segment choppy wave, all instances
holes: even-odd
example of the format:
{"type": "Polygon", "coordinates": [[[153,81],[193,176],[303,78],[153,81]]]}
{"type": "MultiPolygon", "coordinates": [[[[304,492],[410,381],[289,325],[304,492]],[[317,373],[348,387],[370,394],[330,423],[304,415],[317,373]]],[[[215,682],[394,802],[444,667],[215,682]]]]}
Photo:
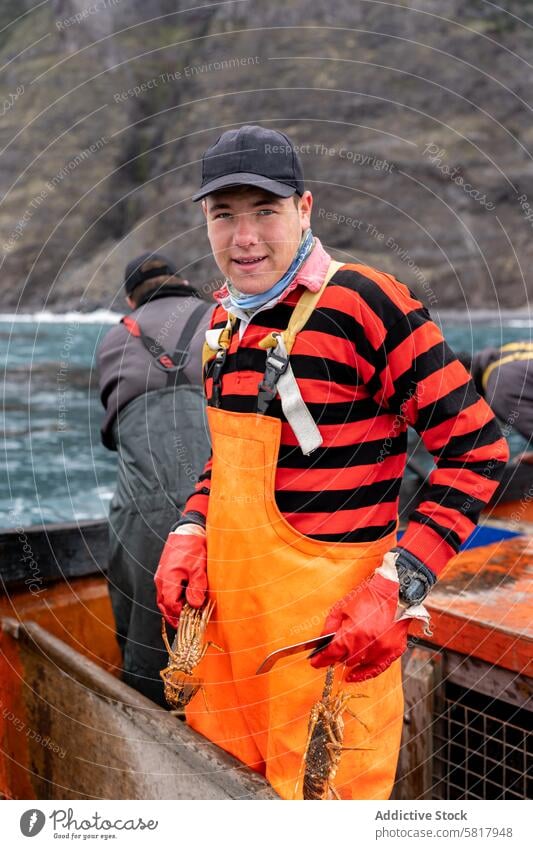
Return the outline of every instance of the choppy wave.
{"type": "Polygon", "coordinates": [[[0,313],[0,322],[11,323],[15,322],[30,323],[63,323],[68,324],[72,323],[85,324],[111,324],[118,323],[124,314],[105,309],[100,309],[88,313],[84,313],[76,311],[72,311],[64,313],[56,313],[49,311],[43,311],[32,313],[18,313],[14,314],[8,313],[4,314],[0,313]]]}

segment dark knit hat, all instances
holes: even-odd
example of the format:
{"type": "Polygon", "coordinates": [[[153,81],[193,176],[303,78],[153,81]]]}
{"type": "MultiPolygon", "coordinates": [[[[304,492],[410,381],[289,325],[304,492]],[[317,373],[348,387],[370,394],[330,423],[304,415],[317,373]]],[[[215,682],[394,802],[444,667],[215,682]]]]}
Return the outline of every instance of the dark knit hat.
{"type": "Polygon", "coordinates": [[[128,263],[125,270],[124,285],[127,295],[130,295],[135,288],[142,283],[151,278],[162,276],[171,276],[177,274],[177,269],[173,262],[161,254],[146,252],[128,263]],[[140,268],[149,261],[156,261],[162,264],[158,267],[143,271],[140,268]]]}

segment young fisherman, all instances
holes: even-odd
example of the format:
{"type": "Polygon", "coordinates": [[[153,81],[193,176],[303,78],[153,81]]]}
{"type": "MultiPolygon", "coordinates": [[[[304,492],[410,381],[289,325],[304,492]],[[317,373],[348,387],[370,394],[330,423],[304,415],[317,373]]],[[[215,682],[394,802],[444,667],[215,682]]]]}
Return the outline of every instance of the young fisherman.
{"type": "Polygon", "coordinates": [[[177,527],[167,541],[156,576],[159,607],[174,626],[184,602],[201,607],[207,592],[217,606],[207,637],[226,651],[211,648],[196,673],[204,682],[208,710],[200,694],[190,703],[186,717],[191,726],[266,777],[281,796],[292,799],[306,741],[310,708],[321,697],[327,665],[336,664],[336,685],[354,693],[349,707],[362,721],[345,714],[344,747],[334,785],[342,798],[388,799],[394,780],[402,726],[401,654],[406,650],[408,627],[413,618],[428,619],[422,602],[441,571],[473,529],[481,509],[493,494],[509,453],[492,413],[420,301],[392,276],[366,266],[334,262],[311,230],[312,193],[305,189],[301,163],[288,136],[256,125],[225,132],[204,154],[201,190],[192,199],[201,200],[213,255],[225,278],[207,336],[205,380],[213,453],[177,527]],[[405,466],[407,425],[414,426],[437,461],[424,499],[413,514],[399,546],[396,539],[398,494],[405,466]],[[304,653],[286,658],[265,675],[255,675],[260,662],[273,650],[315,636],[335,630],[334,640],[310,662],[304,653]]]}

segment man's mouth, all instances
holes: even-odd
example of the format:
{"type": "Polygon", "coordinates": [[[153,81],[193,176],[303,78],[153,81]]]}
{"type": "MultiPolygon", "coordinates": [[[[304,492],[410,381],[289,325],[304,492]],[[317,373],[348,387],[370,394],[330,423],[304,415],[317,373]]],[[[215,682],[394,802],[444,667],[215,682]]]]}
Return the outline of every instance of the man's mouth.
{"type": "Polygon", "coordinates": [[[262,261],[266,259],[266,255],[259,257],[233,258],[232,261],[233,262],[243,269],[253,269],[257,267],[262,261]]]}

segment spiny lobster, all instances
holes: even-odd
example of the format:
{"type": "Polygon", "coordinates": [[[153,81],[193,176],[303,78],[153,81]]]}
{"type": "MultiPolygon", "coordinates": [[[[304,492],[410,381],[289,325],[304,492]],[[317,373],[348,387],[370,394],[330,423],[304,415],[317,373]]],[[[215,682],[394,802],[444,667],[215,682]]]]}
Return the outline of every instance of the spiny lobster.
{"type": "Polygon", "coordinates": [[[304,800],[341,799],[333,783],[336,776],[343,751],[373,750],[373,747],[343,747],[344,723],[342,716],[345,712],[354,717],[367,730],[367,726],[347,706],[352,699],[365,696],[361,694],[357,695],[340,690],[333,697],[332,693],[334,673],[334,665],[328,667],[321,699],[314,704],[310,712],[307,741],[295,789],[296,794],[302,770],[305,766],[302,790],[304,800]]]}
{"type": "Polygon", "coordinates": [[[186,707],[202,686],[202,680],[193,676],[193,672],[205,655],[210,645],[223,652],[221,647],[212,642],[204,642],[205,631],[214,608],[214,601],[206,604],[204,608],[200,609],[193,608],[185,603],[179,616],[177,634],[171,647],[169,642],[164,617],[162,621],[162,638],[169,655],[169,665],[159,673],[164,683],[164,694],[168,704],[178,713],[183,713],[186,707]]]}

